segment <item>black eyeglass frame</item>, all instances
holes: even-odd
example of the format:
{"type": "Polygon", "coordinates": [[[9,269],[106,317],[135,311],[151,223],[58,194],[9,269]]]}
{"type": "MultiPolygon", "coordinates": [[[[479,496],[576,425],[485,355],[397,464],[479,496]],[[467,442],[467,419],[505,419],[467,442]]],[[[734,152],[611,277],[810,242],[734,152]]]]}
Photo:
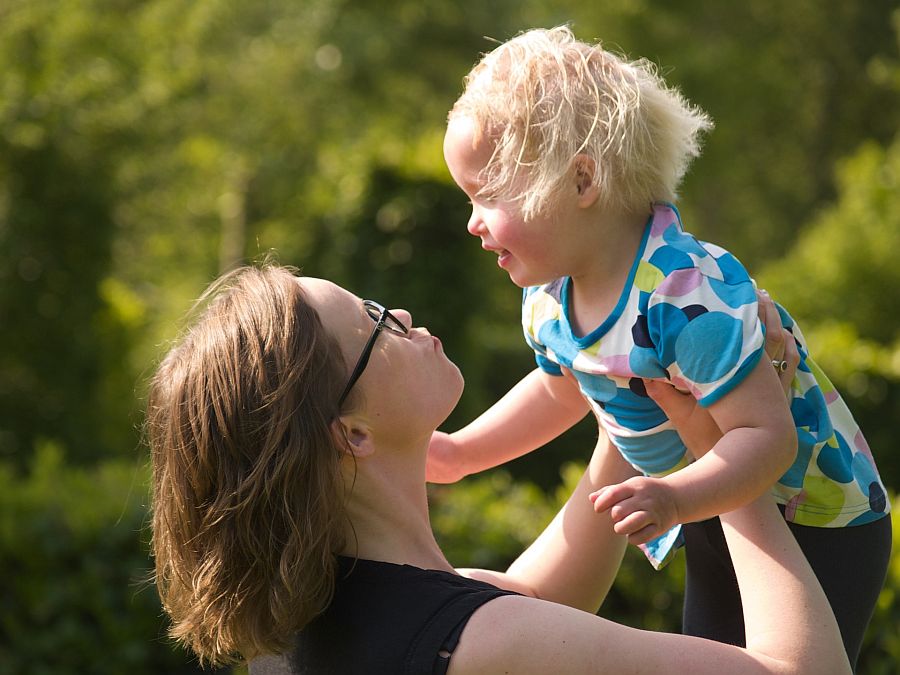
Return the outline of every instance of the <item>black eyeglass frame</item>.
{"type": "Polygon", "coordinates": [[[387,309],[375,301],[364,299],[363,304],[367,314],[376,324],[367,341],[343,391],[338,401],[338,409],[342,407],[347,396],[366,368],[378,336],[383,329],[405,336],[409,334],[409,329],[387,309]]]}

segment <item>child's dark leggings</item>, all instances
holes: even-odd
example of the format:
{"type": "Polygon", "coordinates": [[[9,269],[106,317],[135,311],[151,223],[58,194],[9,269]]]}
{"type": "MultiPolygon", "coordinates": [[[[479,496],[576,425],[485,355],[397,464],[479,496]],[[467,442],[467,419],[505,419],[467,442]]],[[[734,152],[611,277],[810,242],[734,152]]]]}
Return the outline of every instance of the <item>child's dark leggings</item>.
{"type": "MultiPolygon", "coordinates": [[[[863,637],[885,578],[891,547],[891,517],[887,516],[866,525],[837,528],[813,527],[788,524],[821,584],[836,616],[851,665],[855,669],[863,637]]],[[[684,526],[686,561],[686,580],[683,622],[683,633],[744,647],[744,629],[742,609],[736,578],[719,520],[713,519],[684,526]]]]}

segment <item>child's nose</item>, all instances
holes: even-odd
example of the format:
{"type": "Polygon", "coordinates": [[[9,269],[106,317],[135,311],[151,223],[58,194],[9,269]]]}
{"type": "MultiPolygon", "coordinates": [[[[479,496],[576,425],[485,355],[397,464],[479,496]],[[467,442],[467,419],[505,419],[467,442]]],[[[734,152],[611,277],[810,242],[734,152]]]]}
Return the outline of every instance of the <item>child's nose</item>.
{"type": "Polygon", "coordinates": [[[467,223],[467,231],[474,236],[480,236],[484,231],[484,226],[483,222],[474,209],[467,223]]]}

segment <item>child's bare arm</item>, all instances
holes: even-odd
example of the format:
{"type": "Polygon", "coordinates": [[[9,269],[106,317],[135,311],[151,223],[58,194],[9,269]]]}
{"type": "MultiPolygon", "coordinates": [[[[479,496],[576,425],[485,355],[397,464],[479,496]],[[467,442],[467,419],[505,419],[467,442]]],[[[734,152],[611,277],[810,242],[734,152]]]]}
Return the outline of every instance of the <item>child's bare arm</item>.
{"type": "MultiPolygon", "coordinates": [[[[782,394],[788,389],[799,359],[792,336],[773,329],[767,336],[766,355],[742,384],[708,411],[700,408],[692,398],[668,392],[666,403],[681,401],[674,413],[658,400],[680,431],[701,428],[695,423],[688,425],[682,423],[690,416],[707,418],[705,423],[711,430],[702,442],[688,436],[684,440],[695,456],[705,455],[688,467],[662,479],[638,477],[604,490],[595,503],[597,511],[609,508],[617,532],[628,535],[631,543],[642,543],[663,532],[674,524],[705,519],[733,509],[750,501],[766,491],[789,467],[796,455],[796,431],[782,394]],[[770,360],[786,360],[790,366],[786,372],[776,375],[770,360]],[[715,427],[722,429],[718,441],[712,444],[715,427]]],[[[760,307],[767,325],[778,326],[774,305],[766,298],[761,298],[760,307]]],[[[655,398],[666,390],[665,385],[648,382],[648,392],[655,398]]]]}
{"type": "Polygon", "coordinates": [[[451,434],[436,432],[432,438],[426,468],[426,476],[429,481],[447,483],[456,481],[466,475],[485,470],[509,461],[541,446],[570,428],[587,414],[589,407],[572,378],[550,375],[536,368],[524,378],[493,406],[466,427],[451,434]]]}
{"type": "Polygon", "coordinates": [[[675,490],[678,514],[676,522],[692,522],[707,519],[742,506],[763,494],[786,472],[796,458],[797,448],[796,430],[775,371],[768,358],[763,357],[744,382],[728,395],[709,408],[710,415],[723,432],[723,436],[708,453],[689,466],[663,479],[675,490]]]}

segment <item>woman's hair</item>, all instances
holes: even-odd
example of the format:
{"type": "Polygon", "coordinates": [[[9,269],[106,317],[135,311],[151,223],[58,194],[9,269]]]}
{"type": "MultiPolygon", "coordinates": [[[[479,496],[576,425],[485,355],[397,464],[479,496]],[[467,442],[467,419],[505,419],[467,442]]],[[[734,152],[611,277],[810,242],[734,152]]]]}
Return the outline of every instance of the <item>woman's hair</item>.
{"type": "Polygon", "coordinates": [[[343,544],[344,492],[340,468],[341,442],[330,429],[347,372],[338,343],[325,329],[291,270],[267,266],[233,271],[214,283],[197,303],[205,308],[163,360],[150,385],[146,430],[152,456],[152,547],[155,560],[155,578],[164,607],[172,619],[171,635],[191,648],[204,663],[221,664],[289,648],[292,634],[326,608],[332,597],[337,552],[343,544]]]}
{"type": "Polygon", "coordinates": [[[480,194],[518,201],[527,220],[550,204],[573,176],[573,160],[581,153],[595,161],[593,183],[600,188],[600,205],[628,212],[648,209],[652,201],[671,201],[691,159],[699,154],[699,133],[713,127],[710,118],[663,81],[650,61],[629,62],[599,46],[577,41],[567,26],[547,30],[533,30],[521,34],[485,55],[465,78],[465,90],[450,112],[450,118],[463,115],[474,120],[477,137],[485,134],[494,145],[494,153],[485,169],[480,194]]]}

